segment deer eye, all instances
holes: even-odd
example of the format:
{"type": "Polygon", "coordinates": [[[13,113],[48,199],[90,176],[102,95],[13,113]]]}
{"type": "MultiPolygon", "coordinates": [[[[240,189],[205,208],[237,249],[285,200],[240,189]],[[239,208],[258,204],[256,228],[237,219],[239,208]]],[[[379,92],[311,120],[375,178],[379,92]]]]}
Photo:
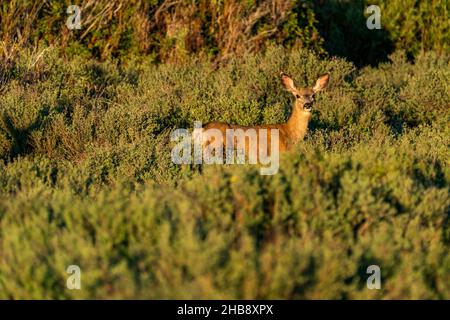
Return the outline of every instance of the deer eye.
{"type": "Polygon", "coordinates": [[[299,94],[295,94],[295,96],[298,100],[300,97],[300,95],[299,94]]]}

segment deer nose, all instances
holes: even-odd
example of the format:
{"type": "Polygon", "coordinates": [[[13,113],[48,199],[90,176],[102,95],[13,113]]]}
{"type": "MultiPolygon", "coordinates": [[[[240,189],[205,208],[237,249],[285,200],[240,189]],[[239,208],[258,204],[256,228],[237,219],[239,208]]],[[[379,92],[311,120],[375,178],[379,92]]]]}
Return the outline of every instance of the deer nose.
{"type": "Polygon", "coordinates": [[[306,103],[303,105],[303,109],[307,111],[311,111],[312,109],[312,103],[306,103]]]}

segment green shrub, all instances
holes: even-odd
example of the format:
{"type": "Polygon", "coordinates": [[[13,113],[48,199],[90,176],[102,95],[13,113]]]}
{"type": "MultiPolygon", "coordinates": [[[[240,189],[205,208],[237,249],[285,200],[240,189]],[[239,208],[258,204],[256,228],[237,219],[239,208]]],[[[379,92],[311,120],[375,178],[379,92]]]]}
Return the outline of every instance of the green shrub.
{"type": "Polygon", "coordinates": [[[323,45],[325,50],[330,54],[345,57],[360,66],[370,64],[374,65],[387,60],[388,55],[396,50],[404,50],[410,58],[414,58],[424,51],[432,50],[439,54],[448,55],[450,51],[450,22],[448,18],[450,13],[450,1],[421,1],[409,0],[403,1],[381,0],[374,1],[360,0],[355,1],[341,0],[330,0],[328,1],[312,1],[317,23],[317,27],[324,41],[323,45]],[[367,29],[366,21],[369,14],[365,14],[365,9],[370,5],[376,5],[380,6],[381,29],[367,29]]]}
{"type": "MultiPolygon", "coordinates": [[[[95,62],[82,58],[64,61],[50,48],[32,68],[23,61],[18,69],[21,73],[3,82],[0,109],[0,298],[262,298],[402,299],[409,298],[449,299],[450,295],[449,279],[450,209],[448,152],[449,132],[448,57],[431,54],[420,55],[413,65],[401,51],[391,56],[391,62],[359,70],[343,59],[320,59],[312,52],[300,49],[290,51],[271,46],[266,53],[230,59],[228,64],[215,69],[208,63],[191,60],[180,66],[170,64],[95,62]],[[273,123],[286,120],[292,99],[281,87],[278,76],[281,70],[290,74],[299,86],[312,85],[320,73],[331,72],[331,84],[317,99],[309,134],[296,149],[282,156],[279,174],[261,177],[257,166],[203,166],[201,172],[187,165],[179,166],[171,162],[169,132],[178,127],[192,128],[194,121],[219,120],[241,124],[273,123]],[[67,266],[79,265],[82,272],[82,290],[66,290],[67,266]],[[373,264],[380,265],[382,274],[382,290],[368,290],[366,268],[373,264]]],[[[31,54],[23,54],[22,61],[34,60],[31,54]]]]}

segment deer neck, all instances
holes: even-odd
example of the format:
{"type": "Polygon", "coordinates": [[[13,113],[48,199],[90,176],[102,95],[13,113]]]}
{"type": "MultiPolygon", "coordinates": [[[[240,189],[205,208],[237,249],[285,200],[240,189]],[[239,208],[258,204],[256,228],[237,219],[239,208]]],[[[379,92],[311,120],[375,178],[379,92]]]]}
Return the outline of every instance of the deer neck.
{"type": "Polygon", "coordinates": [[[290,144],[296,144],[303,139],[307,132],[308,124],[310,120],[311,116],[310,112],[303,111],[302,107],[294,105],[292,113],[285,125],[286,130],[289,136],[290,144]]]}

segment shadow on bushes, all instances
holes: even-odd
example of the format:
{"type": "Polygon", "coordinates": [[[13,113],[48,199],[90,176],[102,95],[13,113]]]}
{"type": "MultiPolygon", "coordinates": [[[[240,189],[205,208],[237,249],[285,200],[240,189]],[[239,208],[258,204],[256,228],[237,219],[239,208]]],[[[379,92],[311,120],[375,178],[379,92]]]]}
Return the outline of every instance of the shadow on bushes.
{"type": "Polygon", "coordinates": [[[371,30],[367,28],[366,23],[367,18],[365,14],[366,5],[364,0],[358,0],[345,2],[338,0],[331,0],[327,1],[319,0],[314,0],[314,9],[318,23],[318,29],[324,40],[324,48],[330,55],[335,56],[344,57],[353,62],[359,67],[370,65],[374,66],[382,62],[388,61],[388,55],[393,52],[394,46],[387,31],[383,29],[375,29],[371,30]]]}
{"type": "Polygon", "coordinates": [[[11,118],[5,113],[3,114],[1,119],[3,123],[4,129],[10,137],[12,141],[12,145],[9,154],[10,160],[14,159],[19,156],[29,154],[33,152],[33,147],[30,141],[29,137],[32,132],[38,129],[42,126],[43,120],[48,114],[48,109],[44,107],[41,111],[39,115],[34,122],[25,128],[19,128],[15,126],[11,118]]]}

